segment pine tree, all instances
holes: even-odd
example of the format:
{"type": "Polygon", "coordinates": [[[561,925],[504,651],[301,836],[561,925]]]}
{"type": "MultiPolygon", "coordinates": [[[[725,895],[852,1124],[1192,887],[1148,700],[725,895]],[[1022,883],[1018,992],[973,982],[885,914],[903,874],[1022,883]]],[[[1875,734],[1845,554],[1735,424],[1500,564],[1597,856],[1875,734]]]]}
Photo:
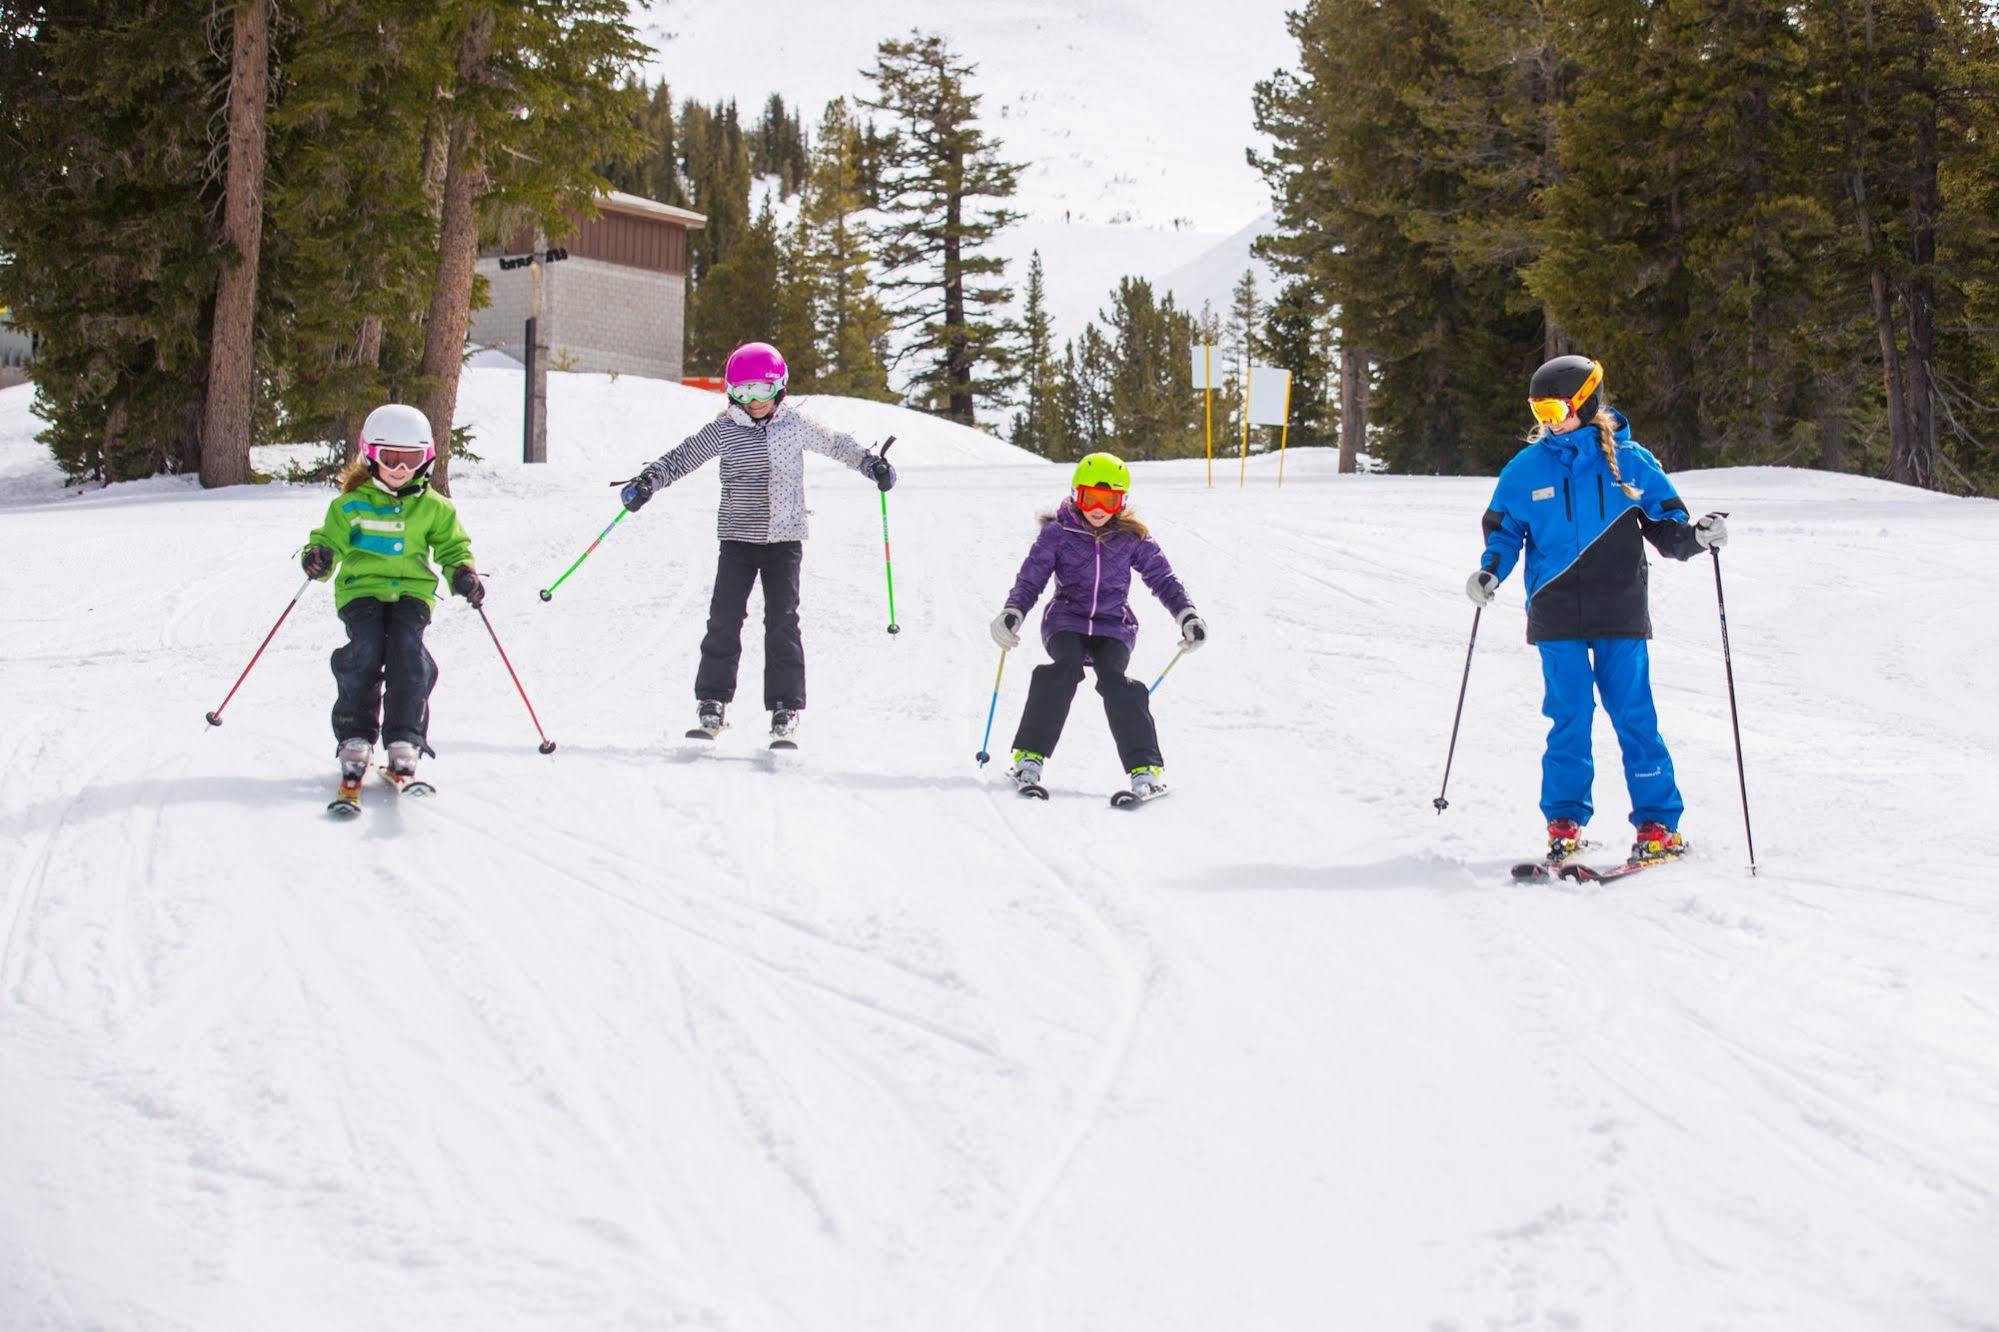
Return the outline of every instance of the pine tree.
{"type": "Polygon", "coordinates": [[[1065,343],[1058,400],[1065,439],[1048,456],[1071,461],[1112,446],[1112,405],[1110,395],[1111,351],[1094,323],[1088,323],[1078,338],[1065,343]]]}
{"type": "Polygon", "coordinates": [[[1268,309],[1264,324],[1254,342],[1260,360],[1290,370],[1288,445],[1294,448],[1335,444],[1338,425],[1338,406],[1329,389],[1337,390],[1317,289],[1307,282],[1295,281],[1286,284],[1268,309]]]}
{"type": "Polygon", "coordinates": [[[1144,460],[1195,455],[1202,450],[1201,426],[1195,415],[1196,404],[1186,385],[1193,326],[1192,320],[1175,309],[1170,295],[1163,304],[1155,300],[1149,281],[1128,277],[1121,280],[1101,318],[1105,324],[1109,357],[1107,382],[1111,448],[1128,459],[1144,460]]]}
{"type": "Polygon", "coordinates": [[[1014,195],[1020,167],[1000,159],[998,147],[976,124],[980,98],[967,89],[974,67],[959,61],[941,37],[916,33],[908,40],[882,41],[869,77],[876,93],[861,104],[889,115],[895,124],[883,149],[880,208],[885,217],[874,236],[884,275],[878,285],[887,293],[898,328],[911,334],[908,351],[919,362],[911,378],[911,396],[920,404],[966,426],[975,423],[975,404],[1002,396],[1013,382],[1012,328],[1003,313],[1013,294],[1003,283],[1005,260],[980,251],[1019,215],[998,203],[1014,195]]]}
{"type": "Polygon", "coordinates": [[[588,207],[600,183],[590,164],[633,152],[636,90],[623,79],[643,50],[628,22],[624,0],[452,0],[434,7],[456,49],[445,134],[447,146],[436,269],[425,325],[423,374],[428,387],[420,401],[440,445],[432,479],[439,490],[449,494],[449,447],[466,335],[475,290],[473,265],[483,220],[529,213],[554,240],[573,227],[567,215],[588,207]]]}
{"type": "Polygon", "coordinates": [[[1044,271],[1038,249],[1031,254],[1024,297],[1022,375],[1025,403],[1015,414],[1009,436],[1012,444],[1044,457],[1067,456],[1060,398],[1061,367],[1055,359],[1053,323],[1046,309],[1044,271]]]}
{"type": "Polygon", "coordinates": [[[726,258],[711,268],[702,285],[702,299],[691,312],[688,335],[690,349],[699,349],[700,364],[722,367],[730,352],[746,341],[765,341],[777,344],[781,335],[780,312],[775,297],[780,289],[783,264],[776,221],[768,199],[726,258]]]}
{"type": "Polygon", "coordinates": [[[810,259],[804,270],[813,290],[817,324],[815,334],[823,364],[818,388],[820,392],[893,401],[887,378],[886,354],[889,320],[872,288],[872,258],[860,216],[866,207],[862,163],[863,141],[843,98],[827,105],[817,134],[800,215],[805,228],[803,244],[810,259]]]}
{"type": "Polygon", "coordinates": [[[424,314],[428,304],[437,233],[424,178],[425,135],[436,105],[434,91],[448,75],[447,52],[433,16],[393,0],[298,0],[279,9],[283,91],[271,114],[271,161],[260,321],[260,363],[272,396],[272,437],[294,442],[318,440],[350,450],[367,411],[386,401],[411,402],[419,393],[424,314]]]}
{"type": "Polygon", "coordinates": [[[193,472],[198,465],[209,320],[220,265],[207,228],[216,197],[207,168],[212,97],[227,75],[206,42],[207,3],[165,0],[143,5],[80,0],[55,9],[10,12],[0,24],[0,302],[20,329],[37,337],[35,413],[48,423],[40,435],[69,479],[123,480],[164,472],[193,472]]]}
{"type": "MultiPolygon", "coordinates": [[[[786,357],[790,388],[800,392],[827,392],[818,329],[821,288],[807,220],[801,211],[787,234],[778,238],[776,282],[767,296],[773,315],[770,340],[786,357]]],[[[766,197],[759,220],[769,219],[770,230],[776,231],[771,201],[766,197]]]]}

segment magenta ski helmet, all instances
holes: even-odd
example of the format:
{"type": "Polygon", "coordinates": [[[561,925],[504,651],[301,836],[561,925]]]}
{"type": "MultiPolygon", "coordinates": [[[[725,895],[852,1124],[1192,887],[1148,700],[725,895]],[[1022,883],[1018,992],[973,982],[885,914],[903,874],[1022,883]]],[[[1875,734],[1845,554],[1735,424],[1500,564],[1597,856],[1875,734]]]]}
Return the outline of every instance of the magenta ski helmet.
{"type": "Polygon", "coordinates": [[[732,401],[742,404],[783,400],[788,382],[788,368],[782,355],[771,343],[753,342],[738,347],[729,357],[723,373],[727,394],[732,401]]]}

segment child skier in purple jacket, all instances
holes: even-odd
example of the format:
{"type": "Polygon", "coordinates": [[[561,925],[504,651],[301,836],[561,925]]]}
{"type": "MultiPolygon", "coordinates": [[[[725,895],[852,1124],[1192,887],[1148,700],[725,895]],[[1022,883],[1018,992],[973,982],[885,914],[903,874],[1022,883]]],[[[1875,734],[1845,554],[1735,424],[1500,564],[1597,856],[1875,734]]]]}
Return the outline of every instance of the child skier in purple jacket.
{"type": "Polygon", "coordinates": [[[1137,620],[1127,601],[1134,570],[1177,619],[1183,651],[1196,649],[1206,640],[1206,627],[1147,527],[1124,509],[1131,476],[1124,462],[1106,452],[1083,457],[1072,477],[1072,495],[1044,523],[990,632],[1002,650],[1019,646],[1021,625],[1053,575],[1056,587],[1042,621],[1042,638],[1052,660],[1034,670],[1027,702],[1015,737],[1012,776],[1022,794],[1047,798],[1040,783],[1043,764],[1056,745],[1086,665],[1093,666],[1108,720],[1135,796],[1145,800],[1165,791],[1161,758],[1146,685],[1124,674],[1136,639],[1137,620]]]}

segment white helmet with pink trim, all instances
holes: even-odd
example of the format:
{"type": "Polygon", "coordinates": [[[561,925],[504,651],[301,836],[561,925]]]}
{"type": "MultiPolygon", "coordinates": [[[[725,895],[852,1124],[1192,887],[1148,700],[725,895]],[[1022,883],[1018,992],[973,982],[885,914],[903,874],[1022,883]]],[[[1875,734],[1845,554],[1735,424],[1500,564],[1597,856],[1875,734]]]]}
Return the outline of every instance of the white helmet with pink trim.
{"type": "Polygon", "coordinates": [[[412,483],[427,475],[436,457],[433,435],[428,418],[417,407],[401,404],[386,404],[373,410],[363,423],[359,441],[360,450],[374,475],[380,480],[382,466],[413,468],[412,483]]]}

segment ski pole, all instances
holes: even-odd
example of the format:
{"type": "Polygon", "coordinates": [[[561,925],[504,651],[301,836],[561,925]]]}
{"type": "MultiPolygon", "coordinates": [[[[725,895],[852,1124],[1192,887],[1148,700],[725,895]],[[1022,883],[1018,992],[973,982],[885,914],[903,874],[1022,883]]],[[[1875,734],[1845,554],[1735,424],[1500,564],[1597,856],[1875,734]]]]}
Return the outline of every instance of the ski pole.
{"type": "Polygon", "coordinates": [[[508,657],[500,643],[482,606],[474,608],[480,616],[494,642],[501,659],[520,694],[541,739],[538,751],[545,755],[553,752],[556,747],[555,741],[548,739],[508,657]]]}
{"type": "Polygon", "coordinates": [[[628,516],[630,510],[620,508],[620,512],[568,569],[548,587],[540,591],[539,596],[543,602],[551,601],[554,592],[584,561],[623,519],[628,516]]]}
{"type": "Polygon", "coordinates": [[[1183,646],[1176,653],[1148,690],[1149,694],[1154,693],[1161,685],[1168,674],[1186,653],[1188,649],[1183,646]]]}
{"type": "MultiPolygon", "coordinates": [[[[888,515],[886,503],[886,490],[881,490],[880,495],[889,616],[888,633],[892,635],[899,634],[899,627],[896,621],[893,588],[892,561],[890,550],[888,515]]],[[[892,435],[881,446],[878,456],[885,462],[887,451],[897,438],[892,435]]]]}
{"type": "Polygon", "coordinates": [[[1718,547],[1709,547],[1713,556],[1718,608],[1738,775],[1739,790],[1742,805],[1751,876],[1756,875],[1756,868],[1745,775],[1730,644],[1720,568],[1718,547]]]}
{"type": "Polygon", "coordinates": [[[1469,676],[1469,671],[1483,607],[1475,607],[1474,618],[1453,725],[1441,791],[1432,803],[1440,815],[1449,807],[1445,795],[1448,784],[1469,676]]]}
{"type": "Polygon", "coordinates": [[[1008,650],[1001,648],[985,733],[980,750],[975,756],[978,765],[983,768],[990,759],[988,748],[999,695],[1001,677],[1003,673],[1008,650]]]}
{"type": "Polygon", "coordinates": [[[234,695],[299,599],[314,580],[308,577],[280,615],[220,705],[204,715],[209,726],[216,727],[222,724],[221,714],[234,695]]]}

